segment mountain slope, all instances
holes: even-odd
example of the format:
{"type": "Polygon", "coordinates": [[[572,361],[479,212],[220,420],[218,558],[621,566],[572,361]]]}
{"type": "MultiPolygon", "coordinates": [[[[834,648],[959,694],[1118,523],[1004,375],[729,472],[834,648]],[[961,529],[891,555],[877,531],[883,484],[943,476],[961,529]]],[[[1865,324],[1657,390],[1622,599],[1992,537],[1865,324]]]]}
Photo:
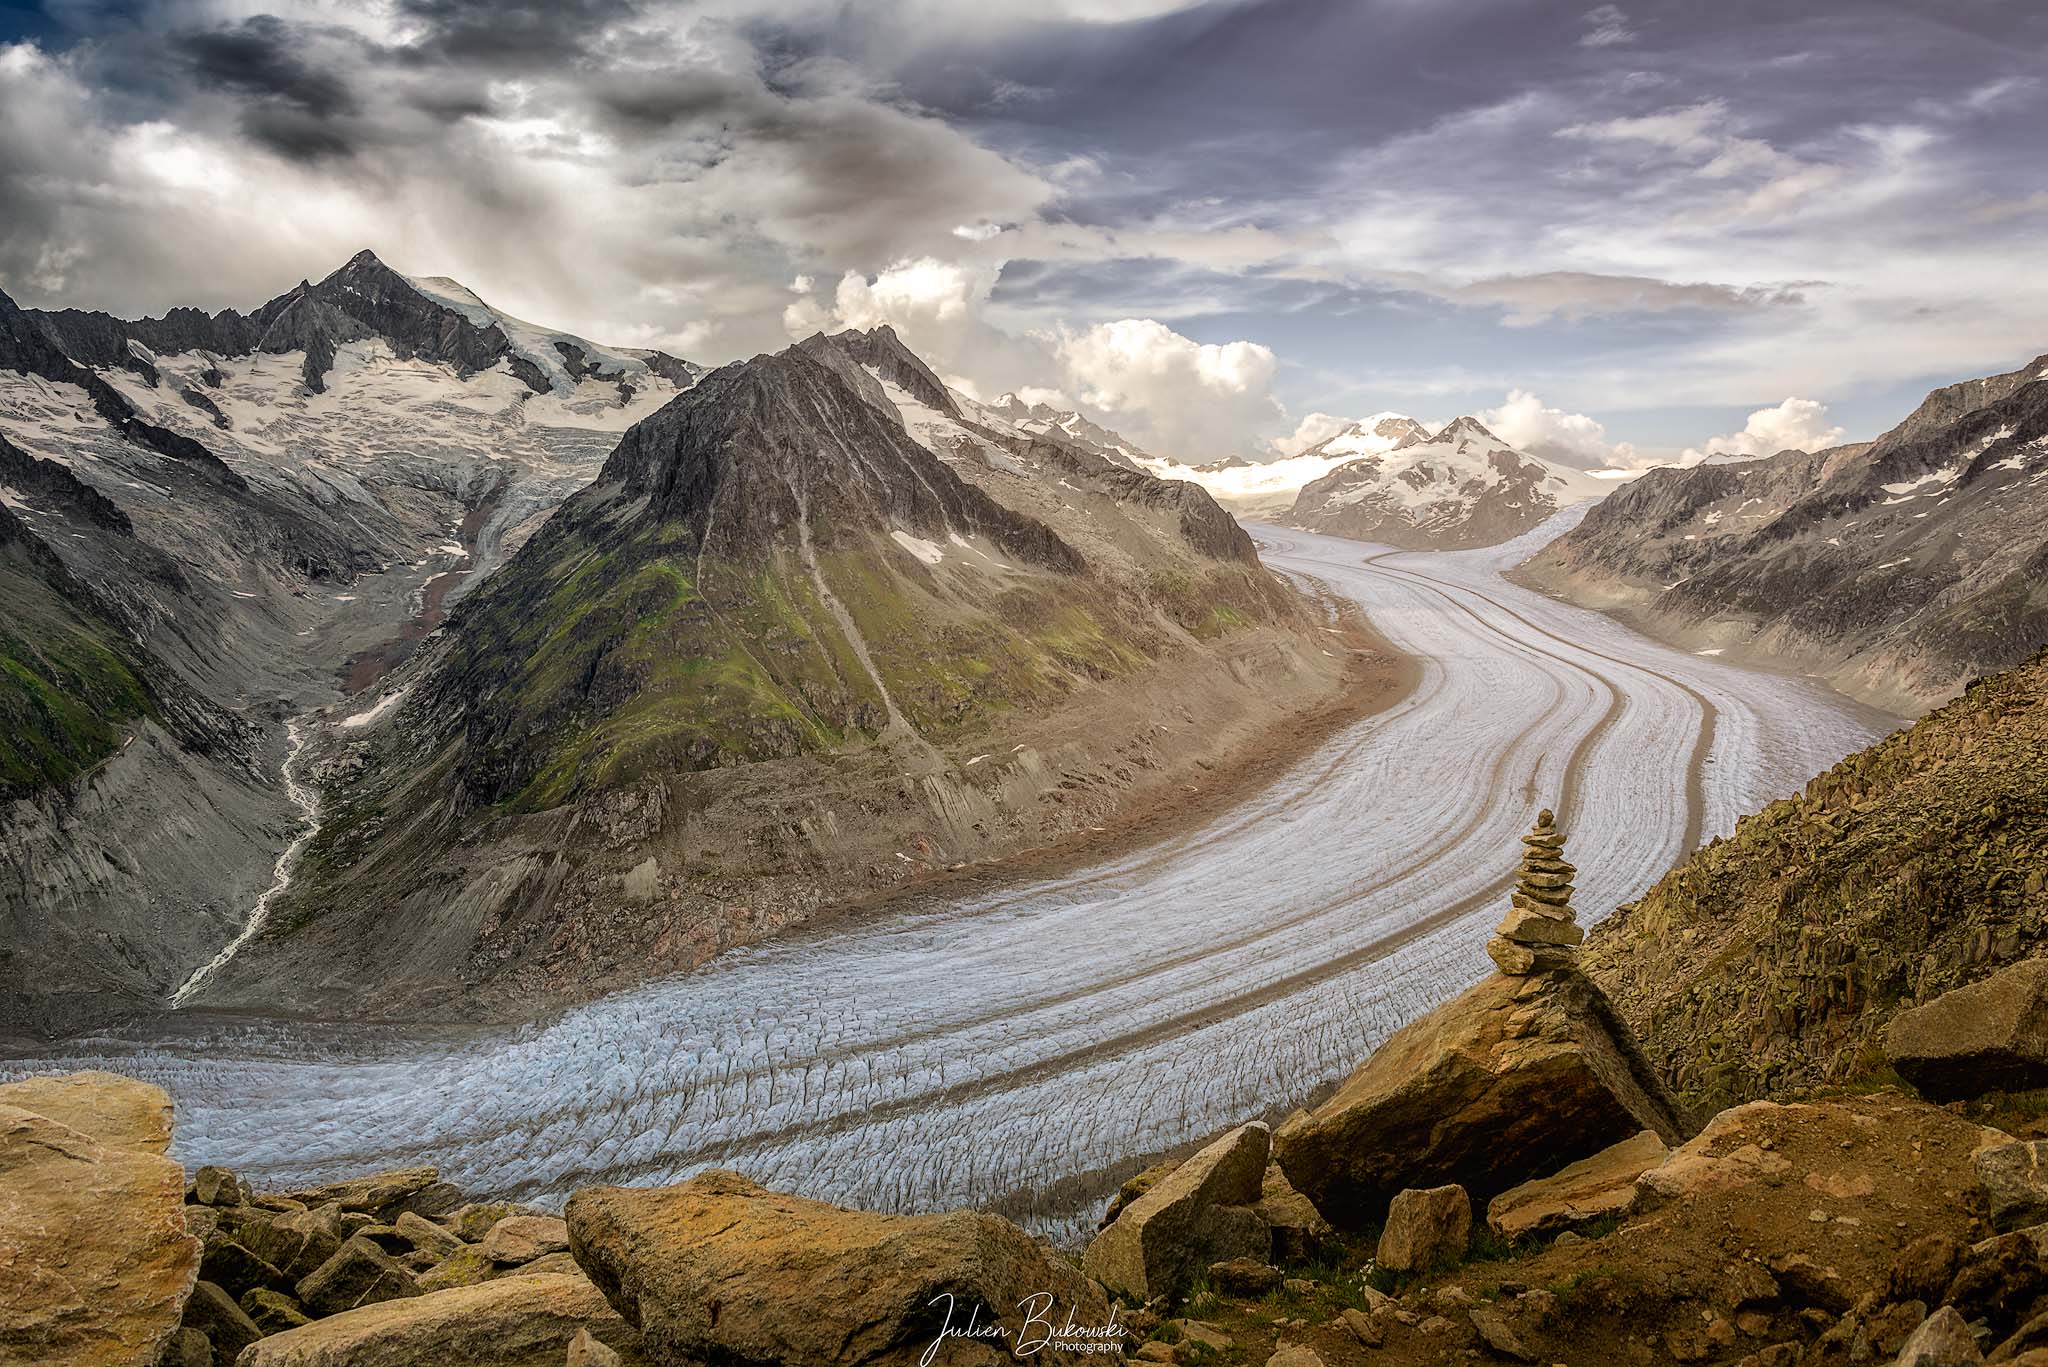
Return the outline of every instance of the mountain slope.
{"type": "Polygon", "coordinates": [[[203,1001],[373,1013],[534,1012],[548,1002],[682,967],[928,869],[1033,848],[1166,792],[1285,716],[1329,699],[1350,670],[1307,605],[1261,569],[1247,537],[1197,488],[1158,481],[1062,441],[983,426],[891,332],[822,336],[715,372],[628,431],[599,473],[463,605],[387,700],[347,718],[318,742],[323,825],[268,927],[208,987],[203,1001]]]}
{"type": "Polygon", "coordinates": [[[1286,519],[1290,526],[1413,549],[1448,549],[1494,545],[1527,531],[1567,504],[1604,495],[1606,487],[1580,472],[1516,452],[1470,416],[1459,418],[1423,441],[1413,420],[1383,417],[1370,432],[1347,429],[1306,454],[1322,456],[1385,443],[1384,449],[1340,465],[1302,487],[1286,519]]]}
{"type": "Polygon", "coordinates": [[[50,1028],[117,1003],[158,1002],[240,930],[301,815],[279,771],[289,756],[287,722],[373,681],[432,631],[444,610],[595,473],[620,432],[692,384],[701,368],[657,353],[611,350],[437,295],[363,254],[318,284],[302,285],[247,315],[178,309],[158,320],[22,308],[0,293],[0,501],[39,547],[36,579],[18,537],[0,624],[10,643],[8,800],[0,800],[0,913],[22,990],[8,993],[0,1024],[50,1028]]]}
{"type": "Polygon", "coordinates": [[[1716,1106],[1804,1086],[1851,1083],[1883,1067],[1879,1033],[1898,1008],[1977,979],[2036,950],[2048,909],[2048,652],[1972,685],[1963,696],[1813,780],[1802,793],[1740,820],[1734,836],[1708,845],[1591,933],[1585,966],[1609,992],[1663,1075],[1691,1101],[1716,1106]]]}
{"type": "Polygon", "coordinates": [[[1761,460],[1652,471],[1612,496],[1518,572],[1528,582],[1589,606],[1611,610],[1644,629],[1690,647],[1814,671],[1855,696],[1909,715],[1953,694],[1971,677],[2016,663],[2048,639],[2048,356],[2019,370],[1936,390],[1909,418],[1873,443],[1817,453],[1787,452],[1761,460]]]}

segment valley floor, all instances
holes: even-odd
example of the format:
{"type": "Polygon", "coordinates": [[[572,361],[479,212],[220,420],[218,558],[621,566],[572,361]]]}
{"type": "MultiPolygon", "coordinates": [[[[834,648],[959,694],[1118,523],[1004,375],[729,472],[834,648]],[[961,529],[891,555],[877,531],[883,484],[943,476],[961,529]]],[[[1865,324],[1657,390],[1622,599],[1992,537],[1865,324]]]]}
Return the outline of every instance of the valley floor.
{"type": "Polygon", "coordinates": [[[576,1007],[549,1024],[425,1036],[252,1021],[188,1022],[178,1037],[101,1038],[0,1072],[106,1066],[164,1084],[178,1101],[181,1158],[232,1165],[263,1185],[428,1160],[467,1190],[548,1201],[584,1184],[668,1182],[706,1165],[736,1166],[767,1186],[873,1210],[986,1206],[1072,1239],[1134,1165],[1341,1077],[1393,1030],[1480,976],[1485,926],[1500,915],[1522,832],[1537,807],[1557,808],[1588,921],[1637,895],[1691,847],[1889,728],[1889,720],[1810,684],[1670,651],[1601,617],[1508,584],[1500,574],[1579,515],[1571,512],[1509,546],[1455,554],[1399,553],[1304,533],[1261,529],[1267,563],[1359,602],[1388,642],[1422,661],[1417,687],[1392,708],[1348,727],[1245,803],[1137,851],[1024,884],[913,897],[721,956],[702,968],[576,1007]]]}

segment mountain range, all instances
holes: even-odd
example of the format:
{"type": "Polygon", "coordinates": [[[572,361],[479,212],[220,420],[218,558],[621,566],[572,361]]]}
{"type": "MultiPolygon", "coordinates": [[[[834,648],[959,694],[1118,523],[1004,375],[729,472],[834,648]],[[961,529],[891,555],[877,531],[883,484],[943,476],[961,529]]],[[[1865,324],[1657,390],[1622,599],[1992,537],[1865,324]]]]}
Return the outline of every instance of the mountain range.
{"type": "Polygon", "coordinates": [[[1564,506],[1606,495],[1614,485],[1581,471],[1515,450],[1468,414],[1434,432],[1414,418],[1395,412],[1353,421],[1294,455],[1265,462],[1234,459],[1195,466],[1140,455],[1138,459],[1155,474],[1199,483],[1240,517],[1411,549],[1454,549],[1498,544],[1536,526],[1564,506]]]}
{"type": "Polygon", "coordinates": [[[0,295],[0,569],[23,609],[8,614],[0,708],[11,722],[0,843],[19,872],[0,899],[0,942],[30,990],[9,1001],[0,1025],[48,1030],[116,1004],[279,1005],[337,1011],[466,1012],[469,993],[510,1011],[679,966],[921,872],[1035,845],[1102,822],[1343,687],[1350,667],[1305,599],[1263,570],[1244,531],[1200,488],[1147,474],[1119,436],[1057,409],[955,394],[887,328],[825,336],[713,371],[660,352],[612,348],[514,319],[449,279],[404,277],[368,253],[245,314],[177,309],[159,320],[19,309],[0,295]]]}
{"type": "Polygon", "coordinates": [[[1954,695],[1971,679],[2024,660],[2048,633],[2048,355],[2015,371],[1938,388],[1903,422],[1870,443],[1735,462],[1657,469],[1620,488],[1519,572],[1525,581],[1620,618],[1686,648],[1812,672],[1852,695],[1907,716],[1954,695]]]}

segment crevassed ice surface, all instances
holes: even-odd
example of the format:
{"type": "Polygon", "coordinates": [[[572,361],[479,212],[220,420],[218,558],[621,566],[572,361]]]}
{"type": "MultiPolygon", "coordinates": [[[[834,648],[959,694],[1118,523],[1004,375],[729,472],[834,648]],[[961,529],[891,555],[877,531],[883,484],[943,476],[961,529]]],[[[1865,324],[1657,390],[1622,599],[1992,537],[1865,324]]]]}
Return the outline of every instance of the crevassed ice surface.
{"type": "Polygon", "coordinates": [[[551,1202],[580,1185],[669,1183],[706,1166],[736,1167],[770,1186],[874,1210],[994,1207],[1056,1237],[1077,1238],[1132,1161],[1293,1104],[1356,1066],[1388,1033],[1489,970],[1481,951],[1535,810],[1555,806],[1580,873],[1580,915],[1592,922],[1643,890],[1687,849],[1879,735],[1887,721],[1803,680],[1741,669],[1659,646],[1609,620],[1510,585],[1499,574],[1581,515],[1573,509],[1517,543],[1474,553],[1401,553],[1303,533],[1261,528],[1268,563],[1358,600],[1392,643],[1424,661],[1414,695],[1341,733],[1272,788],[1200,829],[1088,870],[947,904],[911,902],[723,956],[705,967],[571,1010],[551,1024],[430,1036],[288,1023],[185,1021],[183,1035],[73,1042],[63,1056],[0,1064],[0,1073],[105,1065],[162,1083],[178,1101],[177,1156],[229,1165],[265,1186],[428,1160],[467,1190],[551,1202]]]}

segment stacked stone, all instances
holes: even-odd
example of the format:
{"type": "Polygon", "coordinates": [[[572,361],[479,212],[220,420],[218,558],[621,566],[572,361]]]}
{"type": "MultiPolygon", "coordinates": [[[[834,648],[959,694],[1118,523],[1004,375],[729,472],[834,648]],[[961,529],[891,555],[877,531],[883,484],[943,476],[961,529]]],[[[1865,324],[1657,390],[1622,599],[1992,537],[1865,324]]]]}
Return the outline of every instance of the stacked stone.
{"type": "Polygon", "coordinates": [[[1525,847],[1519,879],[1511,900],[1511,910],[1486,945],[1488,954],[1505,975],[1525,976],[1570,966],[1575,960],[1575,947],[1585,938],[1570,904],[1574,866],[1562,860],[1563,838],[1556,828],[1553,812],[1542,810],[1531,833],[1522,838],[1525,847]]]}

